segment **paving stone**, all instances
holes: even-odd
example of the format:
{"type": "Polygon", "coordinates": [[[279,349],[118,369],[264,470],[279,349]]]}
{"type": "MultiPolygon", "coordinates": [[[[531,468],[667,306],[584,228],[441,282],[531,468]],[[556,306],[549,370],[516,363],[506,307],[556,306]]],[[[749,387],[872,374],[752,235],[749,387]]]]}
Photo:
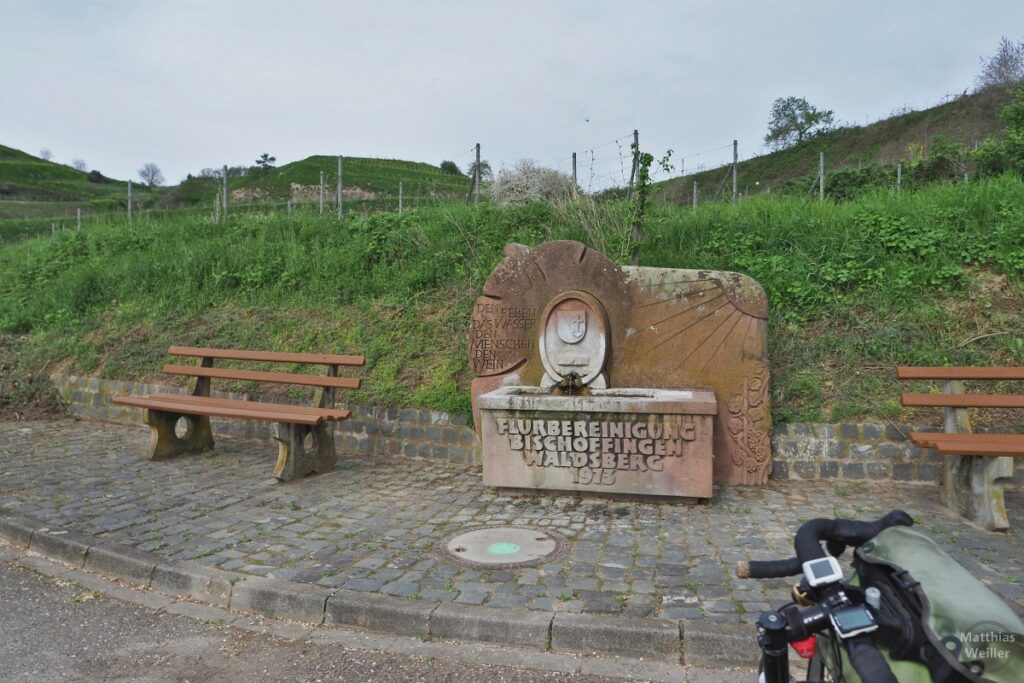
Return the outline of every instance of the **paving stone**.
{"type": "Polygon", "coordinates": [[[393,582],[384,585],[380,589],[381,593],[403,597],[410,597],[418,594],[420,590],[418,583],[404,582],[393,582]]]}

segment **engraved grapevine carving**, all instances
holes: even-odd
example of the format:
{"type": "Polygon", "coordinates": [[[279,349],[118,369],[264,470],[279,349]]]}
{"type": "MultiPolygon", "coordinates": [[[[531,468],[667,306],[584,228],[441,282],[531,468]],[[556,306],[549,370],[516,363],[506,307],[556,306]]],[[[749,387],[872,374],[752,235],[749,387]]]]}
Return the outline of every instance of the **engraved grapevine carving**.
{"type": "Polygon", "coordinates": [[[730,438],[737,447],[731,451],[733,463],[749,472],[756,472],[764,468],[771,459],[770,415],[768,407],[768,369],[763,365],[758,365],[753,375],[743,378],[742,386],[739,392],[733,396],[728,405],[728,430],[730,438]]]}

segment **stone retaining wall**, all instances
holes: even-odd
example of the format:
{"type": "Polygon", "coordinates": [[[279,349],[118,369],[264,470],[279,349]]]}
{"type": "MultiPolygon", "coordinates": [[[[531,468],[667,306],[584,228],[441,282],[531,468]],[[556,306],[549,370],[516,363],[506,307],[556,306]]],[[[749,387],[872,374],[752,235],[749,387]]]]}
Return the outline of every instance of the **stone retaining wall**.
{"type": "MultiPolygon", "coordinates": [[[[911,426],[884,424],[797,424],[776,426],[773,436],[773,478],[804,480],[822,479],[883,480],[935,483],[941,481],[943,458],[930,449],[922,449],[912,444],[907,437],[911,431],[924,431],[911,426]]],[[[338,402],[338,406],[350,410],[352,417],[335,425],[336,441],[341,451],[357,451],[364,454],[386,454],[433,458],[455,463],[481,464],[481,449],[475,433],[468,423],[467,417],[422,409],[357,405],[338,402]]],[[[140,423],[140,409],[113,405],[110,398],[120,394],[142,396],[156,392],[184,393],[184,388],[62,375],[53,375],[51,379],[72,415],[116,422],[140,423]]],[[[270,438],[271,423],[243,420],[225,420],[213,418],[214,433],[245,437],[270,438]]],[[[1024,485],[1024,458],[1016,458],[1015,485],[1024,485]]],[[[244,395],[213,391],[215,397],[254,399],[244,395]]]]}

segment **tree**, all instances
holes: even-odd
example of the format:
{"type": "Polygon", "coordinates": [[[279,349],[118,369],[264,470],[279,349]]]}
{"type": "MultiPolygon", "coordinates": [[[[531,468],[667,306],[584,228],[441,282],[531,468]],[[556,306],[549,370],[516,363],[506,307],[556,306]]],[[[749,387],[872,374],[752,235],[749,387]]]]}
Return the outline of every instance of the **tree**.
{"type": "Polygon", "coordinates": [[[74,159],[72,162],[72,167],[77,170],[83,172],[87,171],[88,167],[85,161],[81,159],[74,159]]]}
{"type": "Polygon", "coordinates": [[[441,162],[440,166],[440,170],[445,173],[453,175],[463,175],[457,164],[453,161],[446,160],[441,162]]]}
{"type": "MultiPolygon", "coordinates": [[[[493,178],[493,173],[490,164],[485,160],[481,160],[479,169],[480,171],[480,179],[482,183],[490,180],[493,178]]],[[[475,178],[476,168],[476,161],[472,161],[467,168],[467,175],[471,178],[475,178]]]]}
{"type": "Polygon", "coordinates": [[[812,135],[830,129],[834,119],[834,112],[830,110],[820,110],[810,105],[804,98],[795,97],[777,98],[773,104],[770,112],[769,131],[765,138],[766,144],[777,149],[781,149],[801,142],[812,135]]]}
{"type": "Polygon", "coordinates": [[[53,153],[47,148],[42,148],[39,153],[39,157],[45,160],[50,161],[53,157],[53,153]]]}
{"type": "Polygon", "coordinates": [[[255,161],[260,170],[261,174],[265,174],[272,168],[273,168],[276,161],[276,157],[271,156],[267,153],[264,153],[255,161]]]}
{"type": "Polygon", "coordinates": [[[164,182],[164,179],[161,171],[157,165],[153,163],[146,163],[138,172],[139,177],[151,188],[164,182]]]}
{"type": "Polygon", "coordinates": [[[1024,41],[1016,43],[1003,36],[995,54],[987,59],[981,58],[981,72],[977,77],[975,83],[977,91],[992,89],[1008,90],[1018,82],[1024,81],[1024,41]]]}

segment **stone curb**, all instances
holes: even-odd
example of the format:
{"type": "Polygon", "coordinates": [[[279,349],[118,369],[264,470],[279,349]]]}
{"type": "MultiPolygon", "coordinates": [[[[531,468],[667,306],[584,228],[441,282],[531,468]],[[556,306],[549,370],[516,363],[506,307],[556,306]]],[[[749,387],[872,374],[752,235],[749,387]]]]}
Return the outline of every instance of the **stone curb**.
{"type": "Polygon", "coordinates": [[[441,604],[317,586],[214,569],[188,562],[174,561],[126,546],[107,543],[77,532],[53,528],[37,519],[0,513],[0,537],[18,548],[27,549],[72,566],[115,578],[171,596],[190,599],[220,607],[311,624],[355,626],[394,635],[483,642],[561,652],[604,654],[649,660],[653,659],[707,668],[730,666],[755,666],[760,658],[752,625],[685,620],[681,621],[482,607],[470,605],[441,604]]]}

